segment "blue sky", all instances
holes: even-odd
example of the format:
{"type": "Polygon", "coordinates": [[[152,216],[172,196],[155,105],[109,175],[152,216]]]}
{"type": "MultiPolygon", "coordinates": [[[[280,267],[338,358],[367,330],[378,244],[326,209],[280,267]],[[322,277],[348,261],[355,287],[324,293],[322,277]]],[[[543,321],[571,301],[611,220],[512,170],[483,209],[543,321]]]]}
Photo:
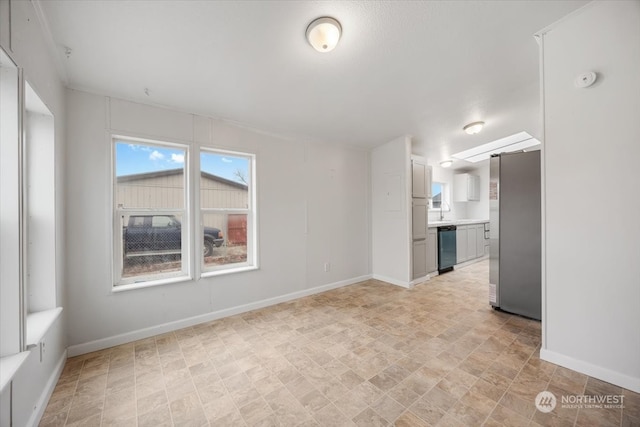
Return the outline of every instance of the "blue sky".
{"type": "MultiPolygon", "coordinates": [[[[127,142],[116,142],[116,175],[119,176],[159,171],[184,167],[185,151],[180,149],[162,147],[140,144],[134,144],[127,142]]],[[[248,180],[249,162],[247,158],[204,152],[201,155],[201,169],[205,172],[235,181],[242,182],[234,173],[239,170],[248,180]]]]}

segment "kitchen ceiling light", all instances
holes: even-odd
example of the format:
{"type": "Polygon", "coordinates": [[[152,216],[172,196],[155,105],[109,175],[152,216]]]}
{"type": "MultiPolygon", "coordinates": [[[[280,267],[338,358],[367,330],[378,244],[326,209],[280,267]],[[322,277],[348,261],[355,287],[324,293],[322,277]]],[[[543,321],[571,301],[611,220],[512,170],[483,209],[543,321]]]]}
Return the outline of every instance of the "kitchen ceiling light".
{"type": "Polygon", "coordinates": [[[474,163],[490,158],[491,155],[506,152],[520,151],[526,148],[532,147],[540,144],[540,141],[523,131],[479,146],[458,153],[452,154],[452,157],[459,160],[463,160],[474,163]]]}
{"type": "Polygon", "coordinates": [[[342,29],[340,24],[336,19],[329,17],[320,17],[311,22],[307,28],[306,33],[306,37],[311,46],[318,51],[324,53],[333,50],[337,44],[340,38],[342,29]]]}
{"type": "Polygon", "coordinates": [[[477,121],[479,122],[474,122],[467,125],[463,127],[463,129],[467,134],[471,135],[479,133],[482,129],[484,125],[484,121],[477,121]]]}
{"type": "Polygon", "coordinates": [[[452,166],[453,162],[453,160],[445,160],[440,162],[440,166],[444,168],[448,168],[452,166]]]}

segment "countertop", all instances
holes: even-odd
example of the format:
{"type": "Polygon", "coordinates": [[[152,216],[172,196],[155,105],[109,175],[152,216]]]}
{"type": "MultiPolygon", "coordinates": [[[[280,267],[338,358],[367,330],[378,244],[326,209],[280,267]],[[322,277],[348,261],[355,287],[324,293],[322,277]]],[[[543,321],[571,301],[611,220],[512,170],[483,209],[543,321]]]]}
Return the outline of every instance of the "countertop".
{"type": "Polygon", "coordinates": [[[441,221],[428,221],[428,227],[431,228],[442,226],[451,225],[455,225],[457,226],[474,224],[487,223],[489,222],[489,219],[468,219],[446,220],[441,221]]]}

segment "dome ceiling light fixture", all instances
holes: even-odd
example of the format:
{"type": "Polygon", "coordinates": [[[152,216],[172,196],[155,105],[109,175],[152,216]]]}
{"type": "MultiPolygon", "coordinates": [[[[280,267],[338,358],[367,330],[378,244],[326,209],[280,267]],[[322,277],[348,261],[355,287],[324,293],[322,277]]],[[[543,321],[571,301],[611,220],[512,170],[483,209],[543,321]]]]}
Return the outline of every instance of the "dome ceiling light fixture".
{"type": "Polygon", "coordinates": [[[335,48],[341,36],[342,29],[340,23],[334,18],[325,16],[316,19],[310,23],[306,30],[306,37],[311,46],[318,51],[324,53],[329,52],[335,48]]]}
{"type": "Polygon", "coordinates": [[[464,126],[463,129],[467,134],[471,135],[479,133],[482,129],[485,123],[482,121],[478,121],[476,122],[470,123],[464,126]]]}
{"type": "Polygon", "coordinates": [[[453,160],[452,160],[448,159],[450,160],[445,160],[440,162],[440,166],[443,168],[448,168],[452,166],[453,162],[453,160]]]}

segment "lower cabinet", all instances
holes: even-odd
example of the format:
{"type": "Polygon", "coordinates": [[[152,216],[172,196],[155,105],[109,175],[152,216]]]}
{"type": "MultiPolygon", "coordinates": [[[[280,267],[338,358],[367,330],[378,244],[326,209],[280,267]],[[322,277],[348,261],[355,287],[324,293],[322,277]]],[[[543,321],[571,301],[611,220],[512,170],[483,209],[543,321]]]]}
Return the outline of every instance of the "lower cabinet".
{"type": "Polygon", "coordinates": [[[484,224],[477,224],[475,225],[476,235],[476,253],[477,257],[481,257],[485,255],[485,243],[486,245],[485,239],[484,224]]]}
{"type": "Polygon", "coordinates": [[[479,224],[475,224],[458,226],[456,233],[457,257],[457,262],[458,264],[484,256],[487,253],[488,241],[485,237],[484,228],[484,223],[479,224]]]}
{"type": "Polygon", "coordinates": [[[457,226],[456,235],[456,263],[459,264],[468,260],[469,259],[468,252],[468,226],[457,226]]]}
{"type": "Polygon", "coordinates": [[[438,237],[437,232],[437,228],[429,228],[427,235],[427,273],[431,273],[438,270],[438,243],[437,241],[438,237]]]}
{"type": "MultiPolygon", "coordinates": [[[[456,232],[456,263],[460,264],[489,254],[489,240],[485,233],[484,223],[478,224],[458,225],[456,232]]],[[[431,273],[438,270],[438,235],[436,226],[427,229],[426,250],[426,273],[431,273]]],[[[421,262],[422,258],[417,259],[416,256],[423,257],[422,248],[423,240],[414,240],[414,262],[413,279],[424,276],[421,262]]]]}
{"type": "Polygon", "coordinates": [[[413,241],[413,249],[412,253],[413,259],[413,268],[412,275],[413,279],[417,279],[423,277],[427,275],[427,239],[422,239],[413,241]]]}
{"type": "Polygon", "coordinates": [[[467,228],[467,260],[475,259],[478,255],[477,254],[477,247],[476,240],[477,242],[476,229],[476,225],[468,225],[467,228]]]}

